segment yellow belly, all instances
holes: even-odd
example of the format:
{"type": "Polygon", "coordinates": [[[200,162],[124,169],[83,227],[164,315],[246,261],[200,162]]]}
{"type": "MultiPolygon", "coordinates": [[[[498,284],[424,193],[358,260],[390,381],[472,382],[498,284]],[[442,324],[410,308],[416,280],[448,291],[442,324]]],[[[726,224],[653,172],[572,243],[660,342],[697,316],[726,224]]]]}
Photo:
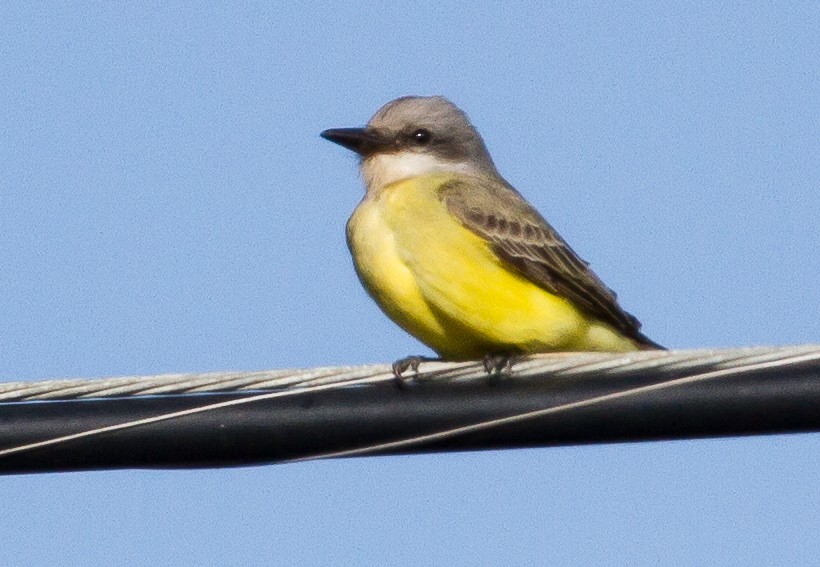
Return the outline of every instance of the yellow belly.
{"type": "Polygon", "coordinates": [[[635,349],[634,343],[603,323],[590,319],[567,301],[540,288],[508,267],[481,238],[462,226],[446,209],[437,194],[437,188],[450,179],[450,175],[431,175],[397,182],[367,196],[353,214],[348,224],[348,241],[359,277],[369,293],[391,319],[445,358],[456,359],[476,358],[491,353],[591,350],[624,351],[635,349]]]}

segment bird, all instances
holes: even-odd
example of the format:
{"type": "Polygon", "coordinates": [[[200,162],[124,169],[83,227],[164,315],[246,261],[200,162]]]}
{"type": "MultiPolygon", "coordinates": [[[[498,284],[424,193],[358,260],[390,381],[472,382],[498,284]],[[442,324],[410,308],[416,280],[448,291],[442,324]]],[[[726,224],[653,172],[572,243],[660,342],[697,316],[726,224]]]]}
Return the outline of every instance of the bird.
{"type": "MultiPolygon", "coordinates": [[[[512,357],[534,353],[588,351],[622,352],[665,348],[643,335],[639,321],[620,306],[614,294],[533,206],[499,174],[483,140],[464,111],[442,96],[404,96],[388,102],[374,114],[365,127],[327,129],[320,136],[357,153],[366,193],[347,222],[347,241],[357,275],[367,292],[390,319],[437,353],[441,359],[456,361],[482,359],[489,374],[510,367],[512,357]]],[[[423,355],[400,359],[392,366],[397,378],[410,367],[417,372],[423,355]]]]}

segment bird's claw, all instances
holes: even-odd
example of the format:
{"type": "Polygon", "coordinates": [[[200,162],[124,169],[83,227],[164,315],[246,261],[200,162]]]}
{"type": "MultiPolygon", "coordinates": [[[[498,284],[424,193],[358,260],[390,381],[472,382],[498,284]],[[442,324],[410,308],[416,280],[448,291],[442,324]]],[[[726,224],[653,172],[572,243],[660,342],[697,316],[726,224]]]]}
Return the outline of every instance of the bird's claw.
{"type": "Polygon", "coordinates": [[[514,360],[514,355],[507,353],[491,353],[484,356],[483,361],[483,365],[486,371],[491,378],[496,378],[506,374],[510,374],[514,360]]]}
{"type": "MultiPolygon", "coordinates": [[[[423,356],[415,355],[402,358],[395,361],[392,365],[392,372],[397,386],[401,388],[406,387],[408,383],[418,376],[419,367],[422,362],[440,360],[423,356]],[[408,370],[412,371],[412,374],[407,375],[408,370]]],[[[483,356],[483,366],[491,380],[499,378],[510,373],[514,362],[514,355],[509,353],[491,353],[483,356]]]]}
{"type": "Polygon", "coordinates": [[[392,365],[392,372],[397,385],[401,388],[405,387],[408,382],[418,375],[418,369],[421,362],[435,360],[431,358],[417,355],[402,358],[396,361],[392,365]],[[409,369],[414,373],[410,376],[405,376],[404,373],[408,371],[409,369]]]}

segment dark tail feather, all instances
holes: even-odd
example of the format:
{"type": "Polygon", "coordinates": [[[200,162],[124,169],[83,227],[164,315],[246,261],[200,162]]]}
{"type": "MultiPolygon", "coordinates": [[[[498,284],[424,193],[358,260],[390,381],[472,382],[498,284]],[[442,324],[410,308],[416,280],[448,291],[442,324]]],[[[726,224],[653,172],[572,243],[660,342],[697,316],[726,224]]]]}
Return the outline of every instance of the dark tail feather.
{"type": "Polygon", "coordinates": [[[667,350],[667,348],[653,341],[643,334],[639,332],[635,338],[636,345],[638,346],[639,350],[667,350]]]}

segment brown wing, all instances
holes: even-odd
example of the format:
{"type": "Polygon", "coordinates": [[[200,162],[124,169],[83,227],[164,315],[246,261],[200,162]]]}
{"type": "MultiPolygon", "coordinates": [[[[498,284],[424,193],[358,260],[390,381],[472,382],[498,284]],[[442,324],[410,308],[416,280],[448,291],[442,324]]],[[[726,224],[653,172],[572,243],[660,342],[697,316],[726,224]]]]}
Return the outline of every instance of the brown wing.
{"type": "Polygon", "coordinates": [[[440,195],[447,208],[467,228],[490,242],[497,255],[531,281],[549,292],[566,298],[589,315],[610,325],[638,343],[644,348],[662,348],[641,333],[639,321],[620,307],[615,293],[607,287],[547,222],[515,189],[503,182],[474,178],[469,186],[460,180],[444,184],[440,189],[440,195]]]}

